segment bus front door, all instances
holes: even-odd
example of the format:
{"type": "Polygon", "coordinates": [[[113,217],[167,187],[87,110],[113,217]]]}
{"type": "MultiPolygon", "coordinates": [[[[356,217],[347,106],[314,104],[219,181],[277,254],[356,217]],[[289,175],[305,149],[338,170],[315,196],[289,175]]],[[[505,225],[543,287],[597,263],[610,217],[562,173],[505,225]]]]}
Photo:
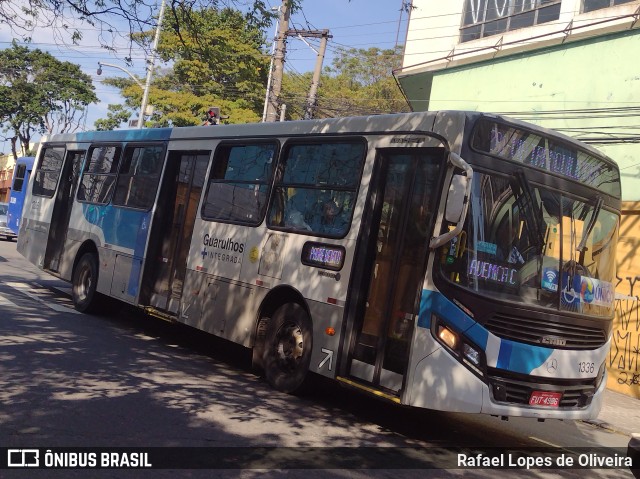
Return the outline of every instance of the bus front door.
{"type": "Polygon", "coordinates": [[[43,267],[45,269],[57,272],[60,270],[60,263],[64,251],[68,228],[82,161],[85,155],[85,150],[71,150],[66,152],[65,160],[62,167],[61,176],[52,213],[43,267]]]}
{"type": "Polygon", "coordinates": [[[366,266],[362,284],[365,289],[356,314],[348,361],[349,375],[359,382],[367,383],[388,392],[393,396],[398,396],[402,390],[408,362],[411,342],[425,274],[429,250],[428,246],[441,172],[444,164],[444,150],[440,148],[419,148],[421,149],[381,150],[378,157],[381,179],[376,194],[376,199],[369,220],[371,224],[369,246],[360,261],[366,266]]]}
{"type": "Polygon", "coordinates": [[[152,229],[148,258],[149,264],[145,268],[146,278],[142,281],[150,286],[150,305],[175,315],[179,307],[187,265],[187,258],[193,232],[197,210],[203,186],[210,155],[209,151],[170,152],[160,192],[158,204],[152,229]]]}

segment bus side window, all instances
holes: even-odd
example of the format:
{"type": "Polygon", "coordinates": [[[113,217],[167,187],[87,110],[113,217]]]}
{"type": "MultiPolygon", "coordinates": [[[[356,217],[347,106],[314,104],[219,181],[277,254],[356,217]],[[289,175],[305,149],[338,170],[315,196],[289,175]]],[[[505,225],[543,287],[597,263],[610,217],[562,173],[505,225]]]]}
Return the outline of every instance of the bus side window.
{"type": "Polygon", "coordinates": [[[155,199],[163,163],[162,158],[164,147],[160,145],[140,146],[126,148],[115,191],[113,205],[144,209],[150,209],[155,199]]]}
{"type": "Polygon", "coordinates": [[[111,197],[116,179],[122,148],[118,146],[99,146],[90,148],[88,162],[83,173],[78,193],[78,200],[99,204],[104,204],[108,203],[111,197]]]}
{"type": "Polygon", "coordinates": [[[275,183],[274,198],[270,206],[268,227],[277,229],[281,228],[338,238],[346,235],[350,226],[357,189],[360,182],[361,169],[364,158],[365,144],[359,140],[342,141],[334,140],[330,142],[312,139],[302,144],[293,144],[285,151],[282,174],[275,183]]]}
{"type": "Polygon", "coordinates": [[[221,144],[215,152],[206,194],[202,209],[202,217],[207,220],[227,221],[255,225],[261,223],[266,209],[275,156],[277,151],[277,144],[272,142],[260,142],[256,141],[251,144],[221,144]]]}

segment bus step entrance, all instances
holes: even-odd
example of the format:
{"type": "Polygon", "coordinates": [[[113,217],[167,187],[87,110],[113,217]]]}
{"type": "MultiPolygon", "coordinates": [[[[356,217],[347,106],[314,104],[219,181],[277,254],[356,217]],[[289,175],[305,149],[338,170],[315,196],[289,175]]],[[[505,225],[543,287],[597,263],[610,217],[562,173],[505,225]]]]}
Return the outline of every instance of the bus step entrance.
{"type": "Polygon", "coordinates": [[[174,315],[148,306],[143,308],[146,314],[163,320],[168,322],[173,323],[177,322],[177,317],[174,315]]]}
{"type": "Polygon", "coordinates": [[[336,379],[341,383],[354,388],[364,391],[368,393],[387,400],[391,401],[398,404],[401,404],[401,401],[399,397],[388,392],[366,385],[345,377],[337,376],[336,379]]]}

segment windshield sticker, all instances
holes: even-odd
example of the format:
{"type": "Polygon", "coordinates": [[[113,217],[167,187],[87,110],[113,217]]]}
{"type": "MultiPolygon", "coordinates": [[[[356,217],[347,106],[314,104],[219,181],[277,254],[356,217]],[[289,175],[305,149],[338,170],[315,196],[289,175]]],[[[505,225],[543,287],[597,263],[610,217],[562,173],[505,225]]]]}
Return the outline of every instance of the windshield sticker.
{"type": "Polygon", "coordinates": [[[542,289],[553,292],[558,292],[558,281],[559,275],[557,269],[549,268],[544,268],[542,278],[541,285],[542,289]]]}
{"type": "Polygon", "coordinates": [[[476,247],[476,251],[490,254],[494,256],[498,255],[497,254],[497,246],[495,243],[491,243],[483,241],[478,241],[476,247]]]}
{"type": "Polygon", "coordinates": [[[568,303],[582,303],[610,308],[613,304],[615,295],[614,288],[612,283],[598,280],[594,278],[577,275],[573,277],[572,289],[568,289],[569,283],[569,273],[563,274],[563,283],[566,285],[563,291],[563,299],[568,303]]]}

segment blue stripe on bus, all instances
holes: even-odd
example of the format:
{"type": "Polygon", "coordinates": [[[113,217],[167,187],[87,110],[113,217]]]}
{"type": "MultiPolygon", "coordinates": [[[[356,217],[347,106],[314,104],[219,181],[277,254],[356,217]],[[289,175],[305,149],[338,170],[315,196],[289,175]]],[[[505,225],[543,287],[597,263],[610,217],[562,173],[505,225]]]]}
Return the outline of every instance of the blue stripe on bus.
{"type": "Polygon", "coordinates": [[[542,347],[518,343],[503,339],[501,342],[496,368],[524,374],[529,374],[535,369],[544,364],[549,358],[553,352],[553,349],[542,347]]]}
{"type": "MultiPolygon", "coordinates": [[[[418,327],[431,328],[431,315],[436,314],[447,324],[451,325],[455,330],[462,332],[478,346],[486,351],[489,333],[484,327],[473,320],[452,302],[440,293],[435,291],[423,290],[422,294],[418,319],[418,327]]],[[[500,338],[497,364],[497,368],[519,373],[527,374],[544,364],[553,353],[553,349],[537,346],[518,343],[500,338]]]]}
{"type": "Polygon", "coordinates": [[[139,262],[134,260],[132,266],[128,283],[127,292],[129,295],[134,297],[137,296],[139,279],[142,268],[142,259],[144,255],[146,245],[148,229],[151,217],[151,213],[149,212],[142,216],[141,217],[141,221],[138,230],[135,243],[134,252],[134,256],[141,259],[139,262]]]}
{"type": "Polygon", "coordinates": [[[420,308],[418,318],[418,327],[430,328],[431,324],[431,315],[435,313],[444,321],[449,324],[456,330],[460,332],[465,332],[466,336],[473,340],[475,344],[485,350],[488,339],[488,331],[480,326],[458,307],[439,292],[427,290],[423,290],[421,297],[420,308]]]}
{"type": "Polygon", "coordinates": [[[103,233],[105,243],[133,250],[135,255],[142,256],[144,251],[144,243],[141,243],[140,237],[143,233],[142,229],[144,228],[144,235],[147,229],[149,212],[114,207],[110,205],[97,205],[83,204],[83,212],[86,220],[93,225],[97,226],[103,233]]]}

